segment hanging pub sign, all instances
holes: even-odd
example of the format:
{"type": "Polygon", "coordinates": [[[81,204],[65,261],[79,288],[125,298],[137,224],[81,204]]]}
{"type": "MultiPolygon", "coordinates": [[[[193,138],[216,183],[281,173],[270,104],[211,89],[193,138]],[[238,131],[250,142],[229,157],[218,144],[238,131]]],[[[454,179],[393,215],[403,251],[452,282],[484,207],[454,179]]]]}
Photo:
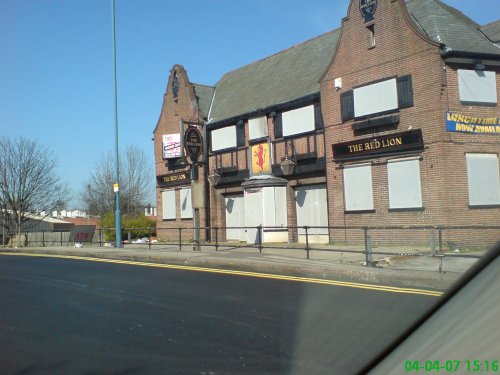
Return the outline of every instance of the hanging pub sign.
{"type": "Polygon", "coordinates": [[[332,145],[334,159],[338,160],[342,159],[381,156],[385,154],[389,154],[420,151],[423,151],[424,147],[423,139],[421,129],[417,129],[404,132],[380,136],[336,144],[332,145]]]}
{"type": "Polygon", "coordinates": [[[500,135],[500,117],[479,117],[448,112],[446,114],[446,130],[450,132],[457,132],[477,134],[496,134],[500,135]]]}
{"type": "Polygon", "coordinates": [[[359,0],[359,7],[361,14],[364,18],[365,19],[365,23],[373,20],[374,19],[374,15],[376,11],[377,5],[377,0],[359,0]]]}
{"type": "Polygon", "coordinates": [[[184,147],[188,156],[190,157],[193,162],[197,161],[201,155],[203,151],[203,139],[201,133],[197,127],[189,126],[185,132],[184,137],[184,147]]]}

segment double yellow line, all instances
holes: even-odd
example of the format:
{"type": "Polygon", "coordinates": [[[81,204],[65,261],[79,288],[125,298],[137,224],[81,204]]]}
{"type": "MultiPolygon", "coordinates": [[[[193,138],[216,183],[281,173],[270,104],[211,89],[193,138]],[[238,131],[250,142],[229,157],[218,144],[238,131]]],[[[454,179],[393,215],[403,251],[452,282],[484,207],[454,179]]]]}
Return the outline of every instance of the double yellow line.
{"type": "Polygon", "coordinates": [[[422,289],[404,288],[380,285],[359,283],[313,278],[279,275],[245,271],[230,270],[190,266],[176,265],[122,260],[64,255],[41,254],[29,253],[0,253],[0,255],[39,257],[79,260],[108,263],[123,264],[137,266],[193,271],[242,276],[263,278],[268,279],[283,280],[310,283],[327,285],[348,287],[362,289],[397,293],[423,295],[439,297],[444,294],[441,292],[422,289]]]}

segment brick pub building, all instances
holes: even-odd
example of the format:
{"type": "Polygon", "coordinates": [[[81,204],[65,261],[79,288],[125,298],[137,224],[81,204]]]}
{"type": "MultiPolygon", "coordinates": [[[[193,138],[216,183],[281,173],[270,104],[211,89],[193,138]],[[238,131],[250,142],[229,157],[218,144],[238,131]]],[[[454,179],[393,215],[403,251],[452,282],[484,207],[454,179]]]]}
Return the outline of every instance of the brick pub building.
{"type": "MultiPolygon", "coordinates": [[[[223,75],[214,87],[191,83],[184,68],[178,64],[172,68],[159,121],[154,132],[157,179],[158,234],[160,238],[177,238],[178,233],[164,228],[192,227],[192,213],[188,159],[176,147],[186,126],[198,127],[205,138],[204,164],[197,167],[200,181],[205,185],[205,205],[200,211],[201,227],[231,227],[218,232],[219,239],[256,242],[256,229],[242,227],[264,226],[263,240],[269,242],[304,242],[304,230],[299,226],[466,226],[475,225],[492,226],[500,224],[500,111],[498,105],[500,81],[500,21],[482,27],[458,11],[437,0],[352,0],[340,28],[223,75]]],[[[310,242],[336,242],[359,237],[359,231],[321,228],[309,228],[310,242]]],[[[465,243],[492,242],[500,236],[494,229],[471,233],[459,229],[446,231],[446,239],[465,243]]],[[[424,231],[404,231],[373,231],[374,240],[387,241],[409,236],[424,241],[424,231]]],[[[213,230],[202,233],[205,239],[214,234],[213,230]]]]}

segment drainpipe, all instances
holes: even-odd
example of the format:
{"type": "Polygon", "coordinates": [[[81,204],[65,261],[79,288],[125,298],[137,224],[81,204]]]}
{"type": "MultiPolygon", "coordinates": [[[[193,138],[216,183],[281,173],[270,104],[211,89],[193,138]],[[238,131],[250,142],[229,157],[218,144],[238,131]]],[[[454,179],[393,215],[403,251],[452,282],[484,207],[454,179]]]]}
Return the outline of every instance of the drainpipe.
{"type": "Polygon", "coordinates": [[[203,122],[203,154],[204,162],[203,169],[204,173],[205,201],[205,226],[207,229],[205,230],[206,242],[211,241],[211,234],[210,227],[211,223],[210,196],[210,186],[208,182],[209,167],[208,152],[207,132],[206,127],[206,122],[203,122]]]}

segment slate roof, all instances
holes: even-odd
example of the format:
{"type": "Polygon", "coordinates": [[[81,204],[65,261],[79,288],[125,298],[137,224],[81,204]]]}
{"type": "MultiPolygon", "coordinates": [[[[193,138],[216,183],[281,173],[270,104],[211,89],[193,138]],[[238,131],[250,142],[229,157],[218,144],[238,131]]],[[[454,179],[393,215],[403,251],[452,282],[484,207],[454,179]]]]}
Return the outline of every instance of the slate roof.
{"type": "Polygon", "coordinates": [[[300,98],[320,91],[319,80],[331,61],[341,30],[337,29],[238,69],[225,74],[216,85],[214,100],[210,115],[211,122],[215,122],[300,98]]]}
{"type": "Polygon", "coordinates": [[[479,25],[456,9],[449,6],[438,0],[406,0],[407,8],[427,35],[437,42],[441,43],[445,45],[445,54],[469,54],[498,55],[500,58],[500,48],[491,42],[479,29],[479,25]]]}
{"type": "Polygon", "coordinates": [[[500,20],[498,20],[483,26],[480,29],[491,41],[496,43],[500,43],[500,20]]]}
{"type": "Polygon", "coordinates": [[[215,90],[215,87],[195,83],[191,83],[194,89],[198,104],[199,107],[202,113],[202,117],[207,118],[209,113],[212,102],[213,95],[215,90]]]}
{"type": "MultiPolygon", "coordinates": [[[[254,112],[320,92],[319,80],[324,73],[332,59],[340,34],[339,28],[263,59],[227,73],[220,79],[214,87],[194,84],[200,107],[205,117],[210,113],[209,124],[215,124],[235,117],[248,115],[254,112]]],[[[425,33],[434,40],[444,45],[443,50],[444,55],[458,54],[500,56],[500,45],[495,45],[491,40],[500,39],[500,20],[482,27],[459,11],[438,0],[406,0],[407,9],[425,33]]]]}

